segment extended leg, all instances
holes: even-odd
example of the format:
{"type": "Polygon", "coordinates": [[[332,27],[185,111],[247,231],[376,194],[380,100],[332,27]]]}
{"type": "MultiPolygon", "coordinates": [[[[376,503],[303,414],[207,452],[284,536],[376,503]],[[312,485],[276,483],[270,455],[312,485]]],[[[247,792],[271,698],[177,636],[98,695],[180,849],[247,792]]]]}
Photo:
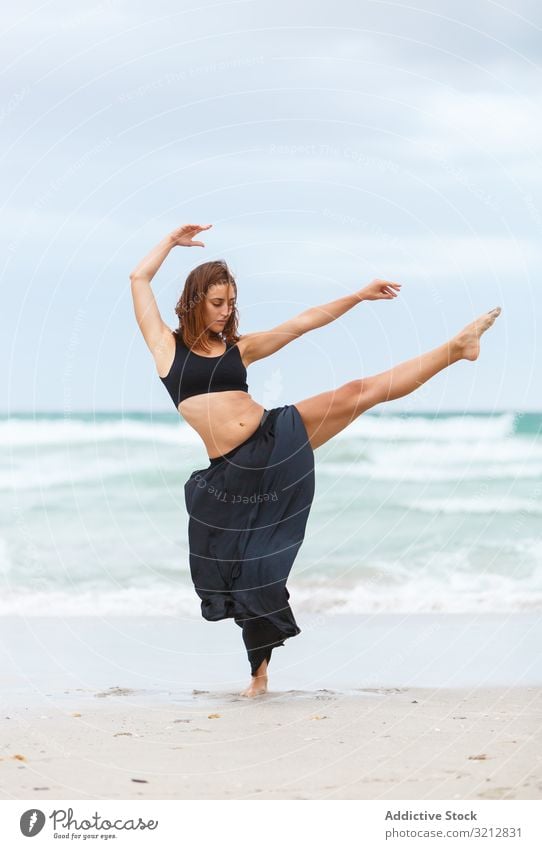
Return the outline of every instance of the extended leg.
{"type": "Polygon", "coordinates": [[[400,398],[412,392],[440,371],[462,358],[456,345],[451,341],[445,343],[430,351],[399,364],[388,370],[373,376],[368,379],[369,396],[373,406],[379,403],[400,398]]]}
{"type": "Polygon", "coordinates": [[[379,374],[350,382],[337,389],[308,398],[295,404],[304,422],[311,445],[314,449],[323,444],[343,429],[362,413],[379,403],[400,398],[410,393],[447,366],[462,359],[474,360],[478,357],[480,345],[479,341],[481,334],[493,324],[501,310],[497,307],[475,320],[449,341],[419,356],[415,357],[379,374]]]}

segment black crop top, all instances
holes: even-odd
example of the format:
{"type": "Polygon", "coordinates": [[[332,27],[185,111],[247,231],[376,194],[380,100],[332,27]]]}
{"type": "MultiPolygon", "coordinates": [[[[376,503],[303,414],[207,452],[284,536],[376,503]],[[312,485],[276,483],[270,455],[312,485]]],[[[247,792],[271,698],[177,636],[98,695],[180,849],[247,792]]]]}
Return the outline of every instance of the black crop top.
{"type": "Polygon", "coordinates": [[[227,344],[226,351],[219,356],[211,357],[196,354],[186,347],[180,335],[174,333],[176,342],[175,356],[170,370],[165,377],[159,377],[168,391],[176,407],[186,398],[196,395],[229,390],[243,391],[248,392],[248,386],[246,382],[247,373],[237,345],[232,343],[227,344]]]}

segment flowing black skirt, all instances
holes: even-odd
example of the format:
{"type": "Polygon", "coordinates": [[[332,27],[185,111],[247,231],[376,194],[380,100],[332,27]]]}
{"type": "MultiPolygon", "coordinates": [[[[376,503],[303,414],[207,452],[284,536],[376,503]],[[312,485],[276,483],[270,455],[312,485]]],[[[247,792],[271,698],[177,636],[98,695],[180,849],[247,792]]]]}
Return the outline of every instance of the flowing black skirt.
{"type": "Polygon", "coordinates": [[[232,617],[243,630],[243,636],[253,676],[264,659],[269,662],[272,648],[284,644],[284,639],[301,633],[288,602],[287,578],[303,539],[314,495],[314,455],[303,420],[294,404],[265,410],[258,429],[240,445],[220,457],[211,459],[207,469],[193,471],[185,485],[185,500],[189,518],[188,529],[191,577],[201,602],[202,616],[210,622],[232,617]]]}

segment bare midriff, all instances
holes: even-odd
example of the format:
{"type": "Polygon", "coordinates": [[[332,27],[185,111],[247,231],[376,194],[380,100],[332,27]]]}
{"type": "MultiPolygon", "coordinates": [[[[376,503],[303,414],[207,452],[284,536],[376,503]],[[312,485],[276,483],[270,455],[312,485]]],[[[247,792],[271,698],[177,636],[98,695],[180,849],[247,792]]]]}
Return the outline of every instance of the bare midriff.
{"type": "Polygon", "coordinates": [[[205,445],[209,459],[221,456],[239,445],[257,430],[265,408],[253,399],[249,393],[236,390],[227,390],[188,397],[178,405],[178,410],[189,425],[199,434],[205,445]]]}

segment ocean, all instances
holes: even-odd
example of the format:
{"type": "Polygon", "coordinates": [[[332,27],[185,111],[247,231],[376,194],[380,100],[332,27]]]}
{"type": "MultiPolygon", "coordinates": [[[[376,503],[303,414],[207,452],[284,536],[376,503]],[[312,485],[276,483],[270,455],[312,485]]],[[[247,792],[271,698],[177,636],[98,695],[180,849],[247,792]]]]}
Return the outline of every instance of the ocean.
{"type": "MultiPolygon", "coordinates": [[[[527,412],[475,413],[378,413],[371,410],[315,452],[316,492],[304,541],[287,582],[294,614],[325,614],[449,612],[454,613],[542,611],[542,414],[527,412]]],[[[191,428],[173,413],[75,413],[61,414],[11,414],[0,417],[0,575],[2,583],[0,614],[31,616],[125,615],[200,618],[200,604],[190,580],[184,483],[192,471],[209,464],[203,443],[191,428]]]]}

